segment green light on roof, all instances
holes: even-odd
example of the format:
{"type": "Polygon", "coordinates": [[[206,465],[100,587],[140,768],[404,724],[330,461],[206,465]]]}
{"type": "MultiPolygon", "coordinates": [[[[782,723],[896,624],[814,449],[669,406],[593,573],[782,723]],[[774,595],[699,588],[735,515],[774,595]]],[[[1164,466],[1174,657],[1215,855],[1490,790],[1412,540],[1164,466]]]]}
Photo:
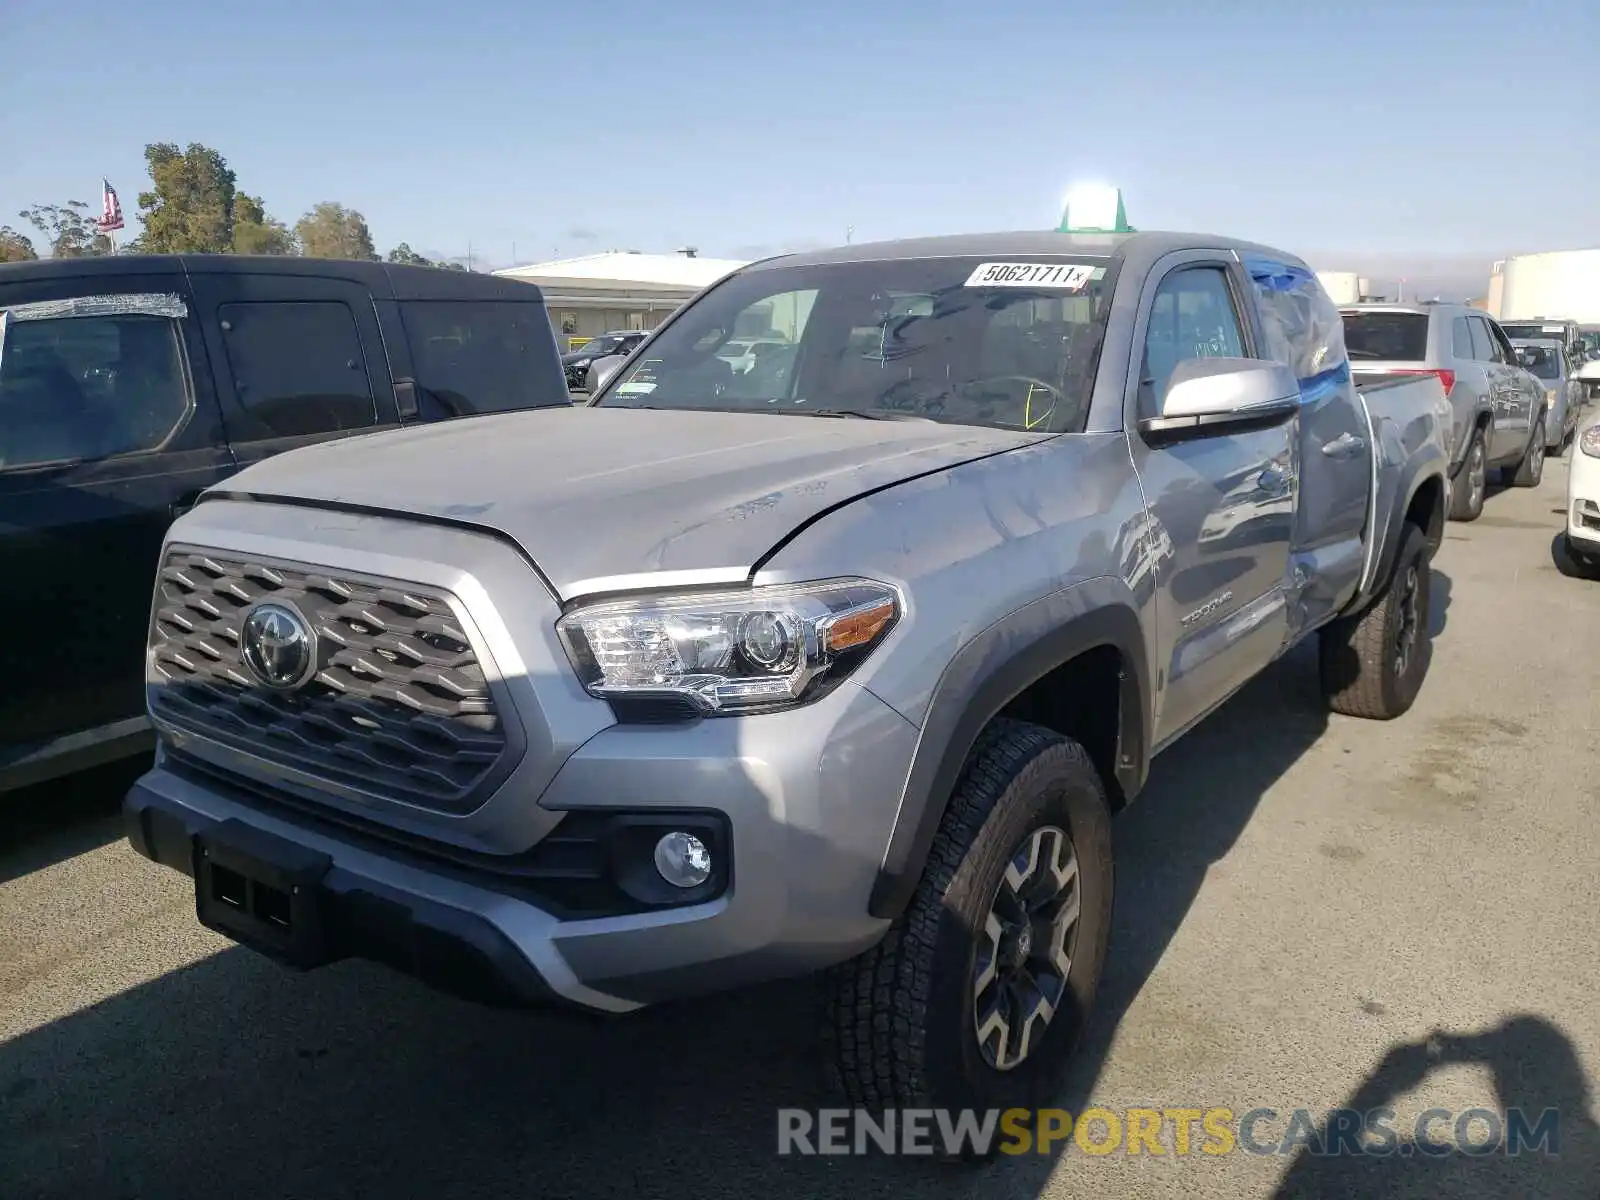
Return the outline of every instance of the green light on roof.
{"type": "Polygon", "coordinates": [[[1072,189],[1067,195],[1057,232],[1070,233],[1127,233],[1135,231],[1127,222],[1122,194],[1119,188],[1100,186],[1084,186],[1072,189]]]}

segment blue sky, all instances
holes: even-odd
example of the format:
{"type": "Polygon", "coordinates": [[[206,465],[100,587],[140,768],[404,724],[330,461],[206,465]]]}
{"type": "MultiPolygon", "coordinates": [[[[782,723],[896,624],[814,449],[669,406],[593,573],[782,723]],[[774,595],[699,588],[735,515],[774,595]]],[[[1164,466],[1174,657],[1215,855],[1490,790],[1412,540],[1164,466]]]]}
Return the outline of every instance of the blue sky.
{"type": "Polygon", "coordinates": [[[1064,188],[1085,178],[1121,184],[1134,225],[1245,235],[1317,258],[1319,266],[1395,273],[1482,269],[1507,252],[1600,244],[1600,5],[1564,0],[1493,6],[1407,0],[1061,3],[912,3],[751,5],[709,0],[581,5],[276,0],[271,4],[6,0],[0,101],[0,224],[28,203],[97,198],[102,173],[118,188],[131,219],[146,179],[141,150],[146,141],[204,142],[225,154],[243,187],[289,224],[318,200],[336,199],[365,213],[378,243],[505,264],[618,246],[744,257],[783,248],[905,235],[1054,225],[1064,188]]]}

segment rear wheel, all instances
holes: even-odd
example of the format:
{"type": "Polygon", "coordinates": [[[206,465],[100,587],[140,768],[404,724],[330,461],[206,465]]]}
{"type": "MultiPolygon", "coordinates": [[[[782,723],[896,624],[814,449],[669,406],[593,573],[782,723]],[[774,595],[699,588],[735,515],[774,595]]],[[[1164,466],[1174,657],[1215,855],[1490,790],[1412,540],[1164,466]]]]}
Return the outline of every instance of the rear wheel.
{"type": "Polygon", "coordinates": [[[838,969],[828,983],[825,1031],[836,1081],[851,1104],[870,1109],[936,1107],[985,1109],[1036,1106],[1057,1091],[1099,985],[1109,935],[1113,882],[1109,813],[1102,781],[1083,747],[1036,725],[1001,719],[980,736],[951,798],[911,905],[874,949],[838,969]]]}
{"type": "Polygon", "coordinates": [[[1547,436],[1544,419],[1541,419],[1520,463],[1511,475],[1510,482],[1513,486],[1526,488],[1538,486],[1541,481],[1546,456],[1547,436]]]}
{"type": "Polygon", "coordinates": [[[1482,430],[1476,430],[1472,435],[1464,463],[1452,486],[1450,516],[1452,520],[1467,522],[1477,519],[1482,513],[1487,481],[1487,461],[1482,430]]]}
{"type": "Polygon", "coordinates": [[[1407,524],[1389,581],[1374,603],[1361,614],[1334,622],[1319,634],[1319,664],[1322,689],[1331,710],[1345,715],[1380,720],[1394,719],[1409,710],[1420,691],[1431,660],[1431,638],[1428,625],[1431,575],[1426,535],[1418,526],[1407,524]]]}

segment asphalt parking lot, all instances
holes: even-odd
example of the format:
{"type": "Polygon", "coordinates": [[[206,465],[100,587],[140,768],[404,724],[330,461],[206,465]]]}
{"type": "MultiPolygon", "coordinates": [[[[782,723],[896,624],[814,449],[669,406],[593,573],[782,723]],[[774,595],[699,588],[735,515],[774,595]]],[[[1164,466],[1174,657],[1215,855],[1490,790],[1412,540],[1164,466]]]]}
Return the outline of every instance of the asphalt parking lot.
{"type": "Polygon", "coordinates": [[[905,1160],[776,1157],[776,1107],[822,1105],[807,988],[789,984],[604,1025],[475,1009],[358,963],[296,977],[197,928],[186,880],[142,862],[121,843],[114,808],[126,770],[10,799],[0,818],[0,1197],[409,1196],[985,1197],[1538,1197],[1600,1197],[1596,1080],[1600,1075],[1600,783],[1594,635],[1600,631],[1600,584],[1563,575],[1553,552],[1567,468],[1552,460],[1541,489],[1493,494],[1478,523],[1450,525],[1434,570],[1432,671],[1416,709],[1387,726],[1325,716],[1308,655],[1291,656],[1157,762],[1149,792],[1117,822],[1119,893],[1112,956],[1095,1027],[1060,1103],[1065,1107],[1370,1108],[1388,1103],[1404,1118],[1430,1107],[1560,1109],[1560,1156],[1349,1157],[1064,1153],[958,1168],[905,1160]]]}

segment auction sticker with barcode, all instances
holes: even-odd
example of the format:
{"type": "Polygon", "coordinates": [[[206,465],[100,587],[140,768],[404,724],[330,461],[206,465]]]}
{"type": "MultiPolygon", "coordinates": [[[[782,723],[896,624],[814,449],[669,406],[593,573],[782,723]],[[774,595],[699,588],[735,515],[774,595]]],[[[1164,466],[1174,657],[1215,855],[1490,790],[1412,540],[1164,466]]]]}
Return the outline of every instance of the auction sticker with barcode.
{"type": "Polygon", "coordinates": [[[1014,262],[981,263],[966,281],[967,287],[1002,286],[1052,288],[1076,291],[1081,289],[1090,281],[1096,268],[1088,265],[1014,262]]]}

